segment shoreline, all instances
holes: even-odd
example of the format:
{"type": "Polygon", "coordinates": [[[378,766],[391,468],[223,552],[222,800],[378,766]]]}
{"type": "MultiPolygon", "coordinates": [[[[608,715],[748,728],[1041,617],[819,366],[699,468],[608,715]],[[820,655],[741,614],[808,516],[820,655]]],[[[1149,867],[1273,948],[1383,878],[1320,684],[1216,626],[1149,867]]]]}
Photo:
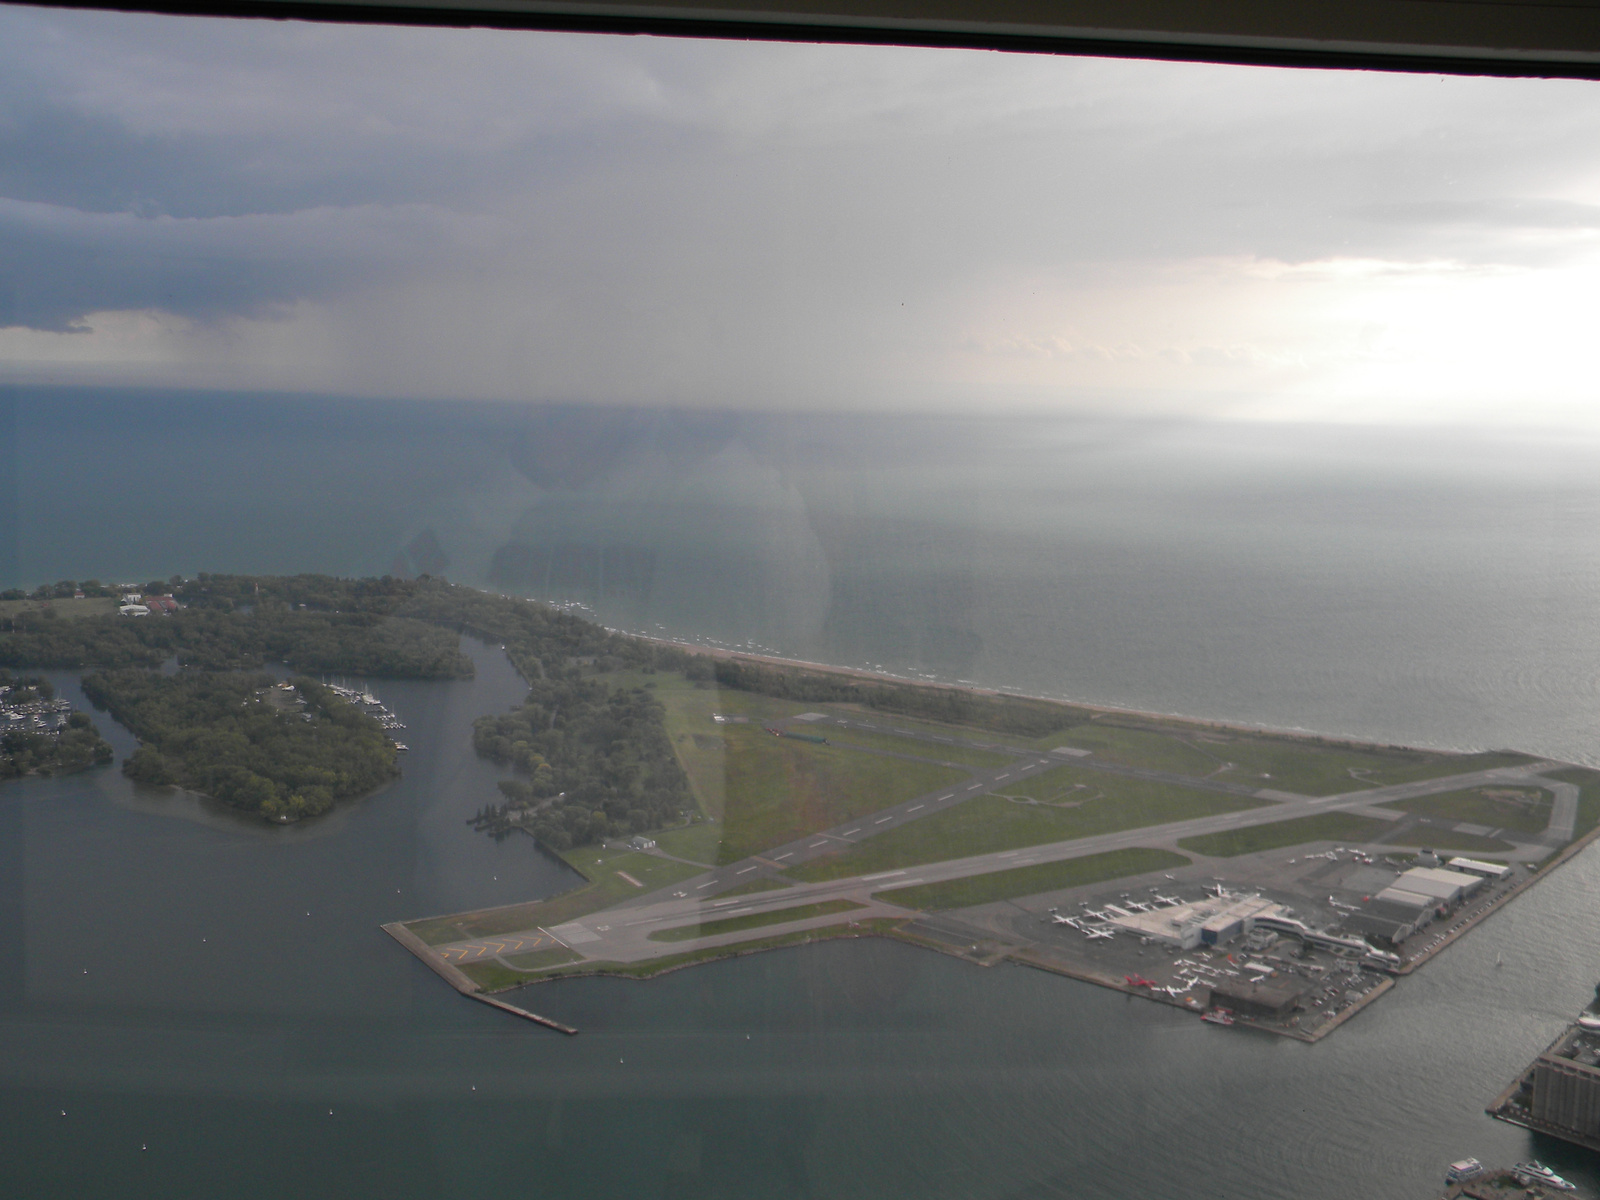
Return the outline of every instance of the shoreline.
{"type": "Polygon", "coordinates": [[[1210,729],[1249,734],[1263,734],[1343,746],[1420,751],[1430,753],[1467,755],[1502,752],[1525,754],[1532,760],[1541,756],[1522,751],[1510,751],[1500,747],[1429,747],[1397,742],[1372,741],[1353,735],[1320,734],[1310,729],[1231,721],[1028,693],[1020,690],[920,679],[864,669],[704,645],[648,635],[614,631],[633,638],[714,658],[749,661],[775,667],[797,668],[824,674],[844,675],[863,680],[1023,700],[1085,710],[1097,716],[1126,716],[1161,721],[1175,721],[1210,729]]]}

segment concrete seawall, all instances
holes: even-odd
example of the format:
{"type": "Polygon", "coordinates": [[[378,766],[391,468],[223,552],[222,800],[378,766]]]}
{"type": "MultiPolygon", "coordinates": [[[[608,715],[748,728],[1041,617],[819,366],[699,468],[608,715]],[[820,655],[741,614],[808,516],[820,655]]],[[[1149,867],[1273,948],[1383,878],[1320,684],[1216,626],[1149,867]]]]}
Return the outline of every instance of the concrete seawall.
{"type": "Polygon", "coordinates": [[[390,923],[380,927],[463,995],[474,1000],[567,1035],[576,1035],[580,1030],[482,993],[480,986],[453,965],[447,962],[401,923],[390,923]]]}

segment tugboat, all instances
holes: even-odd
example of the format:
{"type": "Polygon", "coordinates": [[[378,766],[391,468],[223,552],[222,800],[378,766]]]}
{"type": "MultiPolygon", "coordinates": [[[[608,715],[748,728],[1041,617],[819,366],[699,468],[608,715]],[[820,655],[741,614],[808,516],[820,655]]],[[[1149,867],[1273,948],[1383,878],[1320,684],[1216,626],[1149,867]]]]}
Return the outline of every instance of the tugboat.
{"type": "Polygon", "coordinates": [[[1235,1022],[1234,1017],[1228,1009],[1214,1008],[1203,1013],[1201,1019],[1207,1022],[1225,1026],[1232,1026],[1235,1022]]]}
{"type": "Polygon", "coordinates": [[[1524,1186],[1539,1185],[1561,1191],[1576,1191],[1576,1186],[1538,1162],[1533,1162],[1515,1164],[1512,1169],[1513,1176],[1524,1186]]]}

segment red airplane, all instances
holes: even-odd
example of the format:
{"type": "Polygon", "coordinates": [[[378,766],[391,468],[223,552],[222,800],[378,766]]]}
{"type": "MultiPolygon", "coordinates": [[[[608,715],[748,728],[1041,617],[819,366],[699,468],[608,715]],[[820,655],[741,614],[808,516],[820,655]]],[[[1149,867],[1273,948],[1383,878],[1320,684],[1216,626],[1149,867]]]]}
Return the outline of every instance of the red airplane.
{"type": "Polygon", "coordinates": [[[1158,985],[1154,981],[1135,975],[1125,975],[1125,980],[1130,986],[1154,988],[1158,985]]]}

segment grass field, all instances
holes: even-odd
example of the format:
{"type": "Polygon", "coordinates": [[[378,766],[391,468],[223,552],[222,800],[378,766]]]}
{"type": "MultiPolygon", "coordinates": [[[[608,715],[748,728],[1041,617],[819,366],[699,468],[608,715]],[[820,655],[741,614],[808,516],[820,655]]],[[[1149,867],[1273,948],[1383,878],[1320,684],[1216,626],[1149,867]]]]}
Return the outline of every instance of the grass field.
{"type": "Polygon", "coordinates": [[[582,956],[570,950],[559,947],[503,956],[505,961],[513,966],[523,970],[537,970],[581,960],[582,956]]]}
{"type": "Polygon", "coordinates": [[[647,936],[654,941],[682,941],[740,931],[772,924],[780,924],[865,908],[862,904],[845,899],[835,899],[786,909],[772,910],[713,920],[699,924],[682,926],[654,931],[647,936]]]}
{"type": "Polygon", "coordinates": [[[723,836],[718,862],[730,862],[970,777],[962,770],[864,754],[840,747],[814,744],[773,737],[756,725],[724,726],[726,743],[723,836]]]}
{"type": "Polygon", "coordinates": [[[673,856],[708,865],[715,865],[722,836],[721,822],[704,821],[692,825],[655,832],[649,835],[657,841],[658,849],[673,856]]]}
{"type": "Polygon", "coordinates": [[[1133,848],[1054,863],[1044,863],[939,883],[912,886],[875,893],[877,899],[910,908],[937,910],[967,907],[1090,884],[1118,878],[1187,866],[1191,860],[1166,850],[1133,848]]]}
{"type": "Polygon", "coordinates": [[[629,850],[606,850],[591,846],[567,851],[562,857],[591,881],[570,892],[545,900],[501,908],[455,914],[406,923],[409,930],[430,946],[486,935],[505,933],[560,924],[653,889],[669,885],[699,873],[701,868],[629,850]],[[645,886],[637,889],[616,873],[624,870],[645,886]]]}
{"type": "Polygon", "coordinates": [[[501,990],[526,982],[531,978],[528,974],[513,970],[496,961],[483,961],[463,965],[458,969],[486,992],[501,990]]]}
{"type": "MultiPolygon", "coordinates": [[[[941,744],[892,734],[840,728],[818,722],[815,727],[808,725],[792,726],[794,732],[804,732],[826,737],[830,743],[857,746],[977,767],[999,767],[1015,760],[1015,756],[996,752],[941,744]]],[[[969,731],[966,736],[981,737],[976,731],[969,731]]]]}
{"type": "Polygon", "coordinates": [[[795,885],[785,880],[759,877],[753,881],[730,889],[714,893],[720,900],[738,896],[784,889],[795,885]]]}
{"type": "MultiPolygon", "coordinates": [[[[646,978],[684,966],[754,952],[867,934],[887,934],[904,924],[901,919],[867,918],[853,925],[840,924],[754,938],[731,945],[700,948],[642,962],[625,964],[601,961],[581,963],[554,969],[541,975],[539,979],[576,975],[599,974],[637,978],[646,978]]],[[[516,982],[529,981],[526,976],[516,982]]]]}
{"type": "Polygon", "coordinates": [[[119,600],[111,597],[87,597],[83,599],[70,598],[41,601],[31,599],[0,601],[0,619],[8,619],[24,613],[38,614],[47,611],[53,611],[60,619],[73,619],[82,617],[107,615],[117,611],[119,600]]]}
{"type": "Polygon", "coordinates": [[[1321,841],[1360,843],[1371,841],[1393,827],[1393,822],[1336,812],[1298,818],[1270,824],[1181,839],[1177,844],[1183,849],[1211,857],[1230,857],[1321,841]]]}
{"type": "Polygon", "coordinates": [[[1414,814],[1451,819],[1498,829],[1524,833],[1540,833],[1546,828],[1550,819],[1553,797],[1549,791],[1533,787],[1491,787],[1444,793],[1388,803],[1380,807],[1414,814]]]}
{"type": "Polygon", "coordinates": [[[1063,745],[1086,749],[1109,761],[1190,775],[1213,775],[1219,779],[1309,795],[1331,795],[1365,788],[1432,778],[1530,761],[1527,756],[1511,753],[1461,755],[1387,747],[1350,745],[1311,738],[1223,729],[1167,720],[1109,716],[1033,742],[1041,750],[1063,745]]]}
{"type": "Polygon", "coordinates": [[[853,849],[807,862],[786,872],[790,877],[809,881],[824,880],[1088,836],[1257,807],[1270,802],[1196,790],[1160,783],[1101,775],[1081,768],[1059,767],[1021,783],[1014,794],[1030,791],[1039,796],[1061,794],[1075,782],[1086,785],[1075,792],[1088,798],[1076,807],[1061,808],[1017,802],[986,794],[868,840],[853,849]]]}

